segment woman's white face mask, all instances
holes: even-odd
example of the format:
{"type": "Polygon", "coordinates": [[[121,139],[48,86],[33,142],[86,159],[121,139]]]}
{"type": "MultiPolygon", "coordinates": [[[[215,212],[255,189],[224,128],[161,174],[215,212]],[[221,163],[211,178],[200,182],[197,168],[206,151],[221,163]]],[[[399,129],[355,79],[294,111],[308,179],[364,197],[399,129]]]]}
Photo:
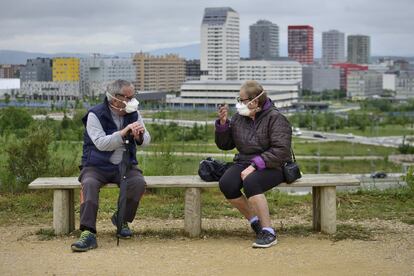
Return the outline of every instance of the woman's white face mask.
{"type": "Polygon", "coordinates": [[[111,94],[107,93],[107,95],[113,99],[114,99],[125,104],[125,107],[123,108],[116,108],[120,110],[120,111],[124,111],[127,113],[132,113],[137,111],[138,109],[139,101],[135,98],[134,98],[127,102],[128,101],[124,101],[117,99],[118,98],[112,96],[111,94]]]}
{"type": "Polygon", "coordinates": [[[243,116],[248,116],[250,115],[252,111],[248,107],[250,103],[251,103],[259,97],[265,92],[263,90],[260,94],[246,104],[238,102],[236,104],[236,108],[238,113],[243,116]]]}

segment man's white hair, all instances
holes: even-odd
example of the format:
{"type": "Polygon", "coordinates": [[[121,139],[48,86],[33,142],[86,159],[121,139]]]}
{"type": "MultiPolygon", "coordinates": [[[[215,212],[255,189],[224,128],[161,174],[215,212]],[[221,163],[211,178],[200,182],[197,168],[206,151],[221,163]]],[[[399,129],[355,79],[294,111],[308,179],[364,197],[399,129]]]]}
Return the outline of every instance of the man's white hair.
{"type": "Polygon", "coordinates": [[[109,102],[117,95],[115,94],[122,94],[122,88],[125,87],[130,87],[130,86],[134,87],[132,83],[128,81],[119,79],[108,84],[106,92],[107,92],[107,95],[106,95],[109,102]]]}

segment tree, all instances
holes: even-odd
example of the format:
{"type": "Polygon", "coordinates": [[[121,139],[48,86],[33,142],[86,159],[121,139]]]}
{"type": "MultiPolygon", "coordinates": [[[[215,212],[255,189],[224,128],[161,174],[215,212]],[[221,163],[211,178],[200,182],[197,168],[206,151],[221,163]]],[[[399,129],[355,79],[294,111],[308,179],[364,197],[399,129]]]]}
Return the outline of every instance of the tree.
{"type": "Polygon", "coordinates": [[[9,104],[10,100],[10,96],[7,92],[5,95],[5,103],[8,104],[9,104]]]}

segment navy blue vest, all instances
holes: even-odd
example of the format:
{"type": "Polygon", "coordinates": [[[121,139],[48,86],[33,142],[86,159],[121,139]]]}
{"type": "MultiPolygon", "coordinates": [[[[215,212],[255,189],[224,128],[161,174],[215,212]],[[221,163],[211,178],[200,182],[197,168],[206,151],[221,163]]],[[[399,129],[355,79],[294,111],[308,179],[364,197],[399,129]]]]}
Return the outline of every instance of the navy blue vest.
{"type": "MultiPolygon", "coordinates": [[[[85,127],[83,138],[84,139],[83,148],[82,163],[82,167],[96,167],[103,170],[111,170],[118,169],[118,165],[115,165],[110,162],[110,158],[114,151],[101,151],[97,149],[93,142],[90,138],[86,130],[86,126],[87,118],[90,112],[95,114],[99,120],[106,135],[110,135],[118,130],[116,125],[112,117],[109,107],[107,99],[105,98],[104,102],[91,108],[87,113],[82,119],[82,121],[85,127]]],[[[136,112],[125,114],[122,128],[126,127],[129,124],[137,121],[138,117],[138,113],[136,112]]],[[[136,145],[134,141],[130,147],[130,163],[134,165],[138,164],[136,157],[136,145]]]]}

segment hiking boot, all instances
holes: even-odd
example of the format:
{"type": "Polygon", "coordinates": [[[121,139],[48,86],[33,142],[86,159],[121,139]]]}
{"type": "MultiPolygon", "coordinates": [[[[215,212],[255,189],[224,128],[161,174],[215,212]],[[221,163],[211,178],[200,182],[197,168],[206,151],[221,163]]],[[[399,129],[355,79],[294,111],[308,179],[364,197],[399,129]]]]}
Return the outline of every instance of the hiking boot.
{"type": "Polygon", "coordinates": [[[273,234],[266,230],[262,230],[257,236],[256,240],[253,244],[252,247],[255,248],[267,248],[277,244],[277,236],[273,234]]]}
{"type": "Polygon", "coordinates": [[[83,231],[82,232],[78,241],[77,241],[71,245],[71,248],[73,252],[83,252],[87,251],[91,249],[94,249],[98,247],[95,234],[87,230],[83,231]]]}
{"type": "MultiPolygon", "coordinates": [[[[116,235],[120,238],[127,239],[128,239],[132,237],[132,232],[129,227],[127,222],[126,224],[126,222],[122,224],[122,228],[119,234],[116,235]]],[[[116,228],[117,226],[117,212],[115,212],[111,218],[112,223],[116,228]]]]}
{"type": "Polygon", "coordinates": [[[262,226],[261,228],[260,220],[255,220],[257,221],[252,222],[250,225],[253,230],[256,234],[256,237],[262,230],[262,226]]]}

